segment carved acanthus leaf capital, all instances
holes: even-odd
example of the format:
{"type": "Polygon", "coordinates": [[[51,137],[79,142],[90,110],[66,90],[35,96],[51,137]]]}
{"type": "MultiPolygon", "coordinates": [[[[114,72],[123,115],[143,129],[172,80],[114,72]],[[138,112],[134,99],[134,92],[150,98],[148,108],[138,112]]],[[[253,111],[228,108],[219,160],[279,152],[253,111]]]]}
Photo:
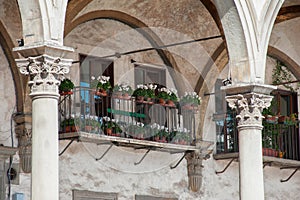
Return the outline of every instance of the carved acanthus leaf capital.
{"type": "Polygon", "coordinates": [[[28,84],[31,88],[31,93],[38,92],[45,92],[43,91],[52,92],[58,92],[58,86],[60,83],[60,78],[69,72],[69,68],[72,64],[72,60],[66,59],[56,58],[46,55],[41,55],[36,57],[30,57],[23,59],[16,59],[17,64],[21,73],[25,75],[30,75],[30,80],[28,84]]]}
{"type": "Polygon", "coordinates": [[[268,95],[253,93],[254,92],[250,93],[244,94],[239,94],[225,97],[227,102],[230,108],[238,110],[237,111],[238,126],[249,125],[256,125],[261,126],[263,117],[261,113],[263,109],[269,107],[271,104],[272,96],[268,95]]]}

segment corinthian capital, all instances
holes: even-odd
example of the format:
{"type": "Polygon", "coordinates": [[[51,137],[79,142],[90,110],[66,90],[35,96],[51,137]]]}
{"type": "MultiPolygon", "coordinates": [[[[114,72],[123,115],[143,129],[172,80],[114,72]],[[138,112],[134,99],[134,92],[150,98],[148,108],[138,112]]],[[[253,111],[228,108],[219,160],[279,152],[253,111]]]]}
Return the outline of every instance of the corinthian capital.
{"type": "Polygon", "coordinates": [[[30,57],[22,59],[16,59],[17,64],[21,73],[22,74],[30,76],[30,80],[28,84],[31,88],[31,93],[42,92],[53,92],[58,93],[58,84],[59,86],[61,76],[67,74],[72,63],[72,60],[68,59],[55,58],[44,54],[39,56],[34,57],[30,57]]]}
{"type": "Polygon", "coordinates": [[[239,127],[243,126],[252,125],[262,126],[262,119],[263,117],[261,113],[263,109],[269,107],[271,103],[271,101],[273,97],[269,95],[259,94],[252,92],[250,93],[233,95],[229,96],[226,97],[226,101],[228,102],[229,107],[230,107],[237,110],[237,118],[239,127]]]}

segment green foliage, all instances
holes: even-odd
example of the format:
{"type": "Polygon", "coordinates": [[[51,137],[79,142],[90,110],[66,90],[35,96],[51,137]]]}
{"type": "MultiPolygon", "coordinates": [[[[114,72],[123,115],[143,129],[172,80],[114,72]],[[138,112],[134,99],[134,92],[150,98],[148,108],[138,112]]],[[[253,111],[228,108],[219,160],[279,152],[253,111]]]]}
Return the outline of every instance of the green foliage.
{"type": "Polygon", "coordinates": [[[104,120],[101,126],[101,128],[104,132],[106,129],[110,129],[109,128],[113,130],[113,133],[122,133],[122,129],[121,128],[115,121],[109,120],[104,120]]]}
{"type": "Polygon", "coordinates": [[[70,91],[74,88],[74,84],[70,79],[64,78],[66,79],[62,80],[59,86],[59,91],[61,92],[65,92],[70,91]]]}
{"type": "Polygon", "coordinates": [[[165,100],[173,100],[171,101],[176,102],[178,101],[177,92],[175,89],[169,89],[164,87],[159,89],[157,94],[157,98],[161,98],[165,100]]]}
{"type": "Polygon", "coordinates": [[[129,85],[125,84],[118,84],[114,86],[113,91],[115,93],[127,94],[132,95],[133,91],[131,87],[129,85]]]}
{"type": "Polygon", "coordinates": [[[110,77],[105,76],[101,76],[97,77],[97,79],[93,76],[90,78],[92,79],[91,83],[91,87],[94,88],[96,87],[96,89],[102,89],[107,91],[108,90],[112,89],[112,87],[110,81],[109,82],[110,77]]]}
{"type": "Polygon", "coordinates": [[[68,126],[72,126],[77,125],[74,118],[70,118],[63,120],[60,124],[60,125],[62,128],[68,126]]]}
{"type": "Polygon", "coordinates": [[[133,95],[133,96],[137,97],[142,96],[146,98],[155,98],[155,90],[156,86],[151,84],[147,85],[138,85],[136,90],[134,90],[133,95]]]}
{"type": "Polygon", "coordinates": [[[183,105],[189,104],[194,105],[200,105],[201,101],[201,98],[195,93],[197,92],[186,92],[184,96],[182,97],[181,98],[180,103],[183,105]]]}
{"type": "MultiPolygon", "coordinates": [[[[272,72],[272,84],[277,85],[287,82],[291,82],[292,80],[292,74],[283,63],[278,60],[277,59],[275,67],[272,72]]],[[[292,86],[291,84],[284,84],[282,85],[291,91],[293,91],[295,90],[292,86]]]]}

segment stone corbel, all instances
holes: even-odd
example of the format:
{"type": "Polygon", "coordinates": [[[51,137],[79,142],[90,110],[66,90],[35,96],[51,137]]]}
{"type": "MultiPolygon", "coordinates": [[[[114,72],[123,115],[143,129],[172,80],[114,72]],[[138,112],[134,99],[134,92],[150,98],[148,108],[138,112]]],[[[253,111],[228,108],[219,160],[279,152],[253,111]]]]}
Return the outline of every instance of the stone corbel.
{"type": "Polygon", "coordinates": [[[188,177],[189,189],[194,192],[198,192],[200,190],[202,183],[202,167],[203,169],[202,160],[203,160],[202,155],[198,152],[188,152],[186,156],[187,163],[188,177]]]}
{"type": "Polygon", "coordinates": [[[18,144],[20,161],[20,165],[24,173],[30,173],[31,171],[31,149],[32,145],[31,140],[32,142],[31,127],[31,120],[32,122],[31,116],[31,112],[30,114],[22,115],[16,115],[14,118],[15,123],[16,121],[15,132],[18,139],[18,144]]]}
{"type": "Polygon", "coordinates": [[[24,129],[24,133],[23,135],[19,137],[19,151],[20,161],[21,167],[24,173],[31,173],[32,154],[32,139],[31,130],[26,128],[24,129]]]}

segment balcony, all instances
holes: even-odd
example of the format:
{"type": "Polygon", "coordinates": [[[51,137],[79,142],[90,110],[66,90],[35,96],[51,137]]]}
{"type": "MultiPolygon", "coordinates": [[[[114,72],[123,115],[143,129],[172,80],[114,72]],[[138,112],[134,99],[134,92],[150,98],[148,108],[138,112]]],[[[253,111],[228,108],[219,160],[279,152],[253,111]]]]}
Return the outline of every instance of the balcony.
{"type": "Polygon", "coordinates": [[[100,144],[108,144],[122,146],[137,149],[144,149],[160,151],[165,151],[171,153],[179,153],[199,150],[204,154],[213,143],[209,142],[196,140],[197,120],[195,116],[198,112],[198,107],[194,108],[181,107],[178,103],[174,105],[160,104],[156,99],[146,100],[138,100],[133,97],[122,96],[118,96],[114,94],[109,94],[106,96],[96,95],[94,89],[78,87],[73,90],[72,94],[68,94],[60,96],[59,109],[59,139],[62,140],[89,142],[100,144]]]}
{"type": "MultiPolygon", "coordinates": [[[[274,119],[270,118],[263,119],[262,142],[263,151],[262,154],[266,157],[273,157],[282,159],[286,159],[300,161],[300,149],[299,144],[300,140],[299,135],[299,121],[291,120],[281,120],[277,118],[274,119]]],[[[234,155],[234,153],[238,152],[238,139],[237,122],[235,116],[237,115],[233,112],[228,112],[227,114],[220,116],[216,116],[215,119],[217,127],[217,154],[221,155],[223,154],[234,155]]]]}

